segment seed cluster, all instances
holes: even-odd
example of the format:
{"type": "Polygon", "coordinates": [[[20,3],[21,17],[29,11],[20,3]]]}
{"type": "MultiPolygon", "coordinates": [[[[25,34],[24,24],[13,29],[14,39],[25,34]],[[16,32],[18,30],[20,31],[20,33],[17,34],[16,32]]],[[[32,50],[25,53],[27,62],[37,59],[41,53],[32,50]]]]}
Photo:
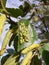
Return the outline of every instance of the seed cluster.
{"type": "Polygon", "coordinates": [[[29,40],[29,33],[27,28],[24,23],[20,23],[19,28],[19,32],[20,42],[21,44],[25,42],[28,42],[29,40]]]}

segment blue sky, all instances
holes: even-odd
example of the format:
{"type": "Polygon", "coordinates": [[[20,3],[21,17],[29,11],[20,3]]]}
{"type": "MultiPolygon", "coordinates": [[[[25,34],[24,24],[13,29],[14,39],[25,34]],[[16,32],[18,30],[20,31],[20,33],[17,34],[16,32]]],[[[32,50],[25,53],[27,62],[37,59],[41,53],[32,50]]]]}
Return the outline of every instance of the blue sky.
{"type": "Polygon", "coordinates": [[[17,8],[22,4],[24,3],[22,2],[21,2],[18,0],[7,0],[7,2],[6,6],[12,8],[17,8]]]}

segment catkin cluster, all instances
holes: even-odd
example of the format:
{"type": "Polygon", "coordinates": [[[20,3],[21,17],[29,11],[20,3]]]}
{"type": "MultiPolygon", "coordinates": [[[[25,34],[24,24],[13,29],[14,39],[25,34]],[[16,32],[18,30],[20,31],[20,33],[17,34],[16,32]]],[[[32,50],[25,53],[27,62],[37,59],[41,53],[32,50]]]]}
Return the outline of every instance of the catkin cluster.
{"type": "Polygon", "coordinates": [[[29,32],[27,28],[24,23],[20,23],[19,26],[19,36],[20,42],[21,44],[25,42],[28,42],[29,40],[29,32]]]}
{"type": "Polygon", "coordinates": [[[6,15],[5,14],[1,14],[0,17],[0,37],[1,37],[3,29],[6,19],[6,15]]]}

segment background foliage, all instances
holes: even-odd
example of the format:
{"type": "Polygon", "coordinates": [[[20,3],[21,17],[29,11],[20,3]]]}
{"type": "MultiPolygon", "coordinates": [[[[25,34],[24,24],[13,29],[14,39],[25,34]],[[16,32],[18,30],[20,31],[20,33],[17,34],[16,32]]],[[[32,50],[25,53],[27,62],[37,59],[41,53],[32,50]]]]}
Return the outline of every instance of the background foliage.
{"type": "Polygon", "coordinates": [[[8,32],[7,32],[2,44],[1,50],[0,51],[1,65],[14,65],[12,64],[16,65],[39,65],[37,64],[42,65],[49,65],[49,0],[33,0],[31,4],[30,0],[21,0],[19,1],[24,3],[17,8],[10,8],[6,7],[6,4],[7,0],[0,0],[0,21],[1,25],[0,23],[1,28],[0,29],[1,33],[0,35],[0,39],[1,41],[2,33],[3,29],[6,22],[9,24],[10,24],[10,26],[8,32]],[[6,49],[7,45],[11,47],[11,45],[15,48],[13,49],[6,49]],[[17,20],[17,22],[16,22],[11,18],[16,18],[17,20]],[[6,51],[8,54],[4,56],[3,56],[6,51]],[[36,44],[36,40],[37,42],[39,38],[40,40],[39,44],[38,41],[36,44]],[[22,26],[20,30],[20,28],[22,22],[22,26]],[[30,32],[28,33],[24,32],[26,31],[30,32]],[[23,37],[23,39],[21,40],[21,37],[23,37]],[[21,44],[20,40],[22,41],[23,41],[21,44]],[[23,50],[27,49],[26,50],[26,51],[23,50]],[[40,4],[37,4],[38,3],[40,4]],[[3,16],[4,15],[6,16],[3,16]],[[26,61],[26,64],[25,63],[26,61]]]}

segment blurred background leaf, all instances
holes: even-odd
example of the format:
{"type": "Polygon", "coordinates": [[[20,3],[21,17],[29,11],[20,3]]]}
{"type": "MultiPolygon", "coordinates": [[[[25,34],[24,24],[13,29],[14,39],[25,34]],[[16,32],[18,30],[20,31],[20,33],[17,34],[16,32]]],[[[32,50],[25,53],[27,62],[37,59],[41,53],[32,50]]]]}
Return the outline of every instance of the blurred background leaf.
{"type": "Polygon", "coordinates": [[[45,45],[43,45],[43,46],[39,48],[39,52],[42,56],[43,51],[45,50],[49,51],[49,43],[45,43],[45,45]]]}
{"type": "Polygon", "coordinates": [[[42,54],[42,58],[43,58],[46,64],[47,65],[49,65],[49,51],[45,50],[44,50],[42,54]]]}
{"type": "Polygon", "coordinates": [[[40,59],[39,60],[37,55],[36,55],[32,58],[31,63],[31,65],[42,65],[42,63],[40,59]]]}

